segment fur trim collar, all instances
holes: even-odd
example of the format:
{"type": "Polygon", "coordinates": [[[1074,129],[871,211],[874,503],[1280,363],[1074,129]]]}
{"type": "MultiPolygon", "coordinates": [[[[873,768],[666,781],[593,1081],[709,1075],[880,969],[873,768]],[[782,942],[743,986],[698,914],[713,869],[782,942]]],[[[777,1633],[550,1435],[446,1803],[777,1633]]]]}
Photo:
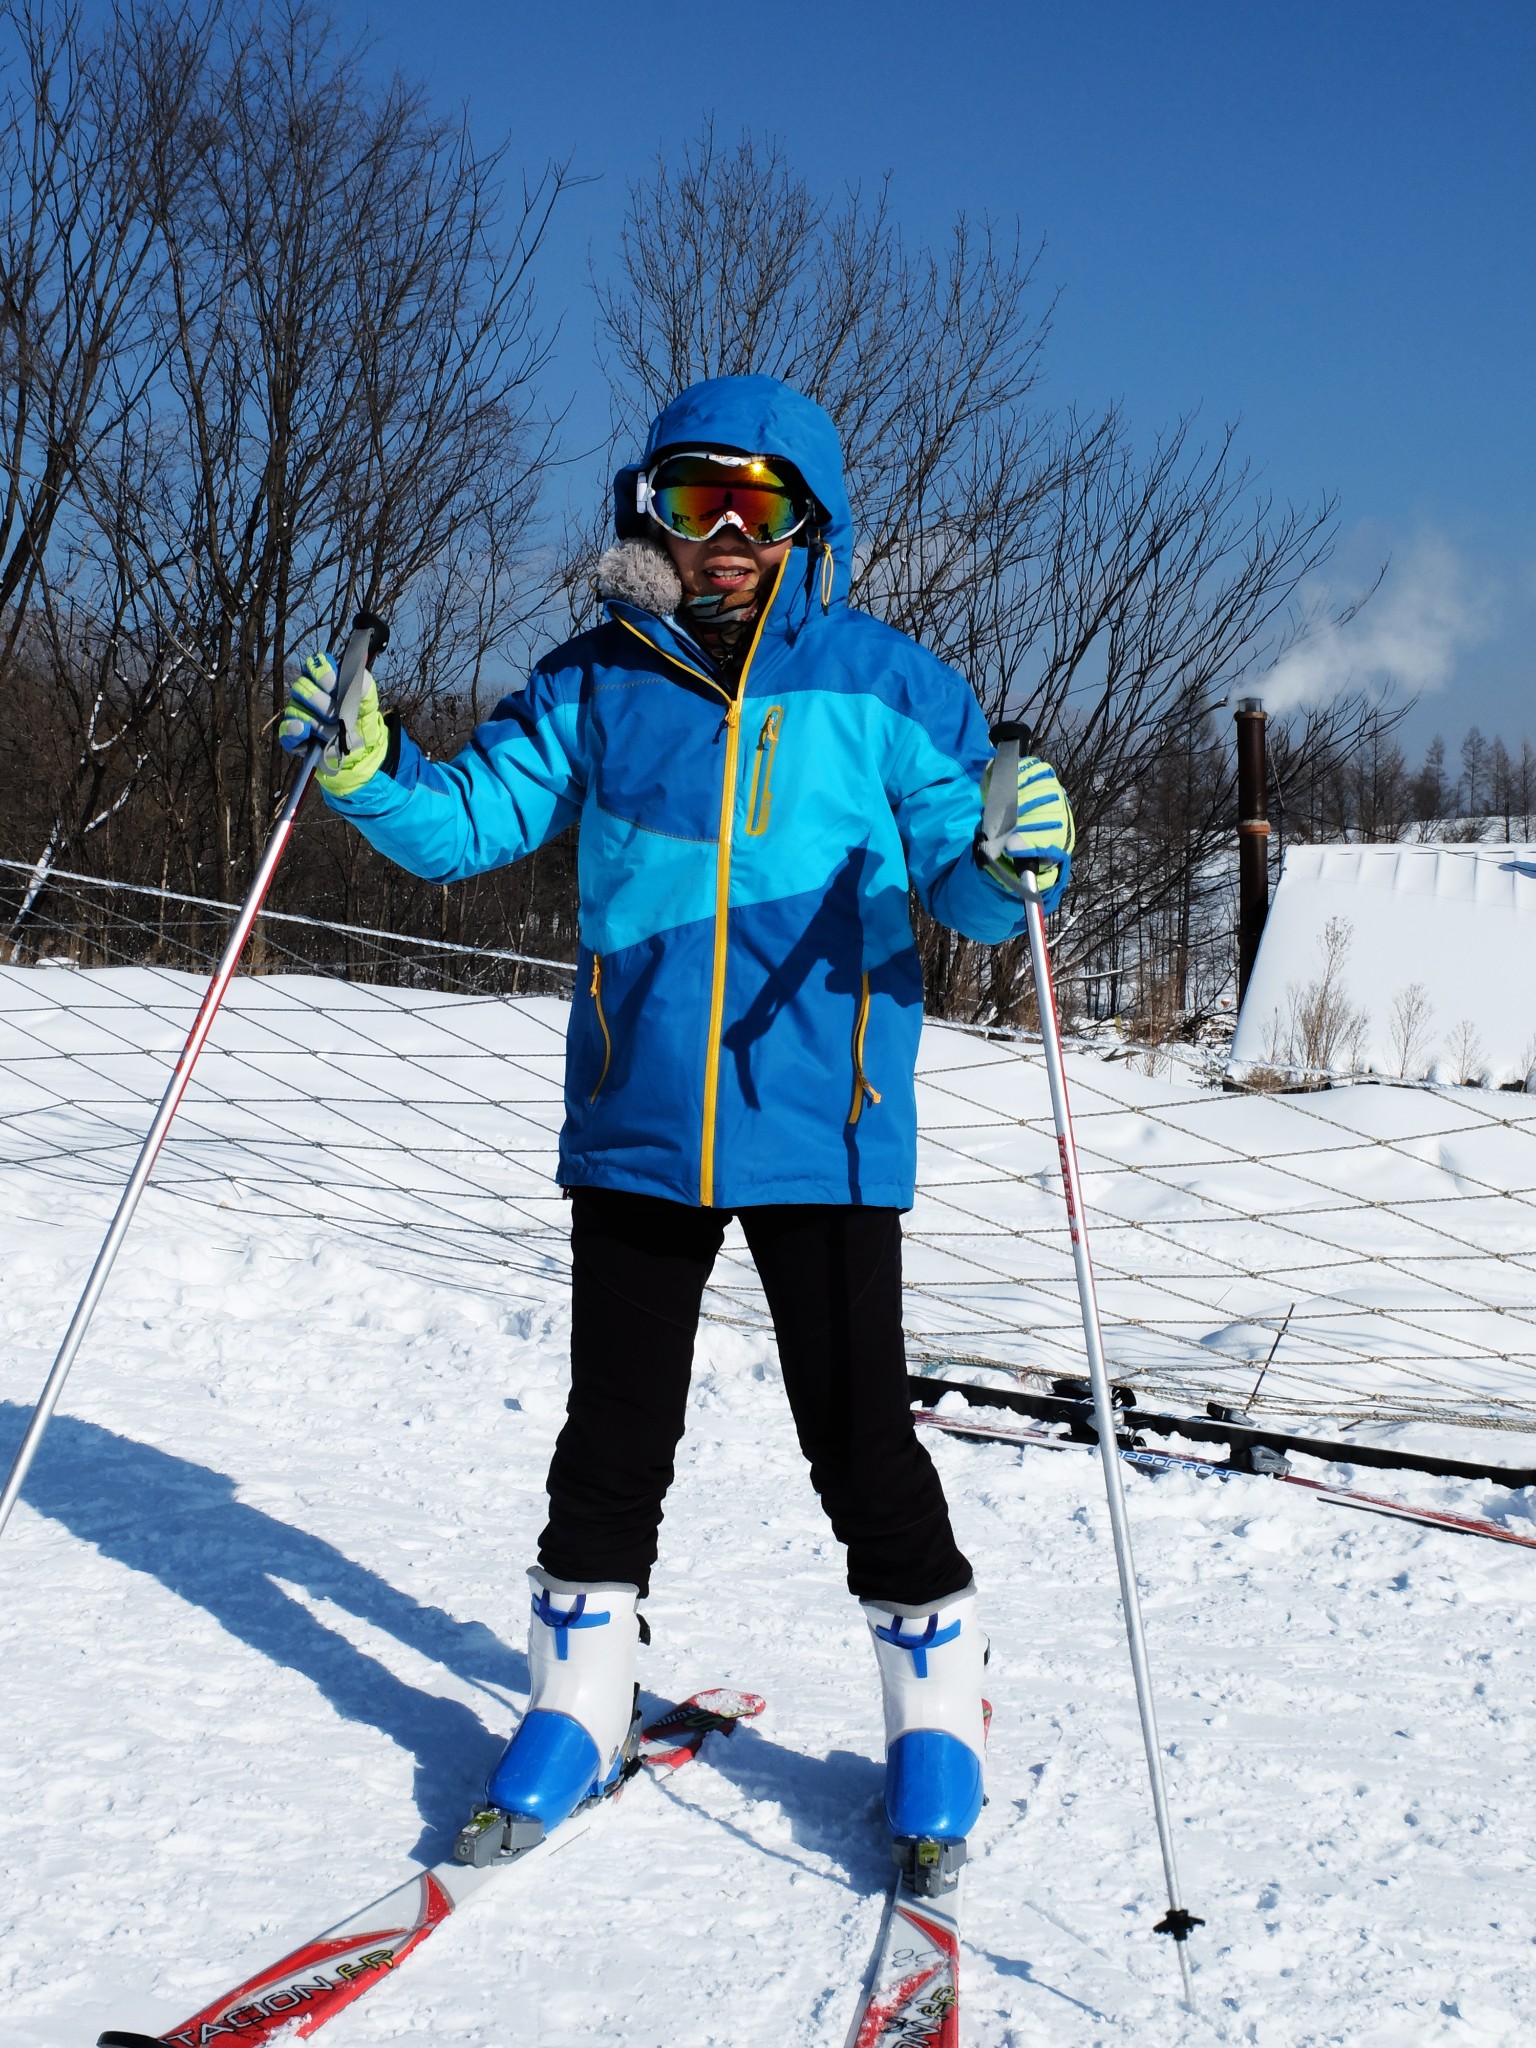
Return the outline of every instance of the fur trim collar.
{"type": "Polygon", "coordinates": [[[633,538],[618,542],[603,553],[596,566],[595,585],[600,599],[616,598],[628,602],[663,618],[672,616],[683,597],[683,588],[666,547],[651,539],[633,538]]]}

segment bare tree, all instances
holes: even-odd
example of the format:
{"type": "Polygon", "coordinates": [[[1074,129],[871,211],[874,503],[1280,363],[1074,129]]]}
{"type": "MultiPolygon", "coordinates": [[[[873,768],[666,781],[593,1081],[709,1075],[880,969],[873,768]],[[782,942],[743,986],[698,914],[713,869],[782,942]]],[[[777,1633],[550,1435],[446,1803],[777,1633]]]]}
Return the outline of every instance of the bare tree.
{"type": "Polygon", "coordinates": [[[839,429],[859,525],[851,595],[943,652],[964,652],[981,584],[1029,540],[1041,422],[1026,403],[1038,379],[1051,308],[1036,288],[1034,259],[1017,237],[959,218],[944,250],[908,249],[891,215],[887,180],[869,200],[857,189],[838,202],[815,198],[778,143],[745,138],[728,148],[708,122],[674,168],[662,156],[648,179],[632,184],[615,279],[597,284],[600,350],[612,391],[616,437],[632,444],[667,399],[699,377],[756,373],[778,376],[824,405],[839,429]]]}
{"type": "MultiPolygon", "coordinates": [[[[548,597],[530,530],[552,434],[535,389],[546,351],[533,319],[531,266],[567,177],[561,166],[506,196],[503,152],[477,150],[461,117],[445,120],[400,78],[382,86],[308,6],[192,18],[167,0],[115,11],[93,43],[76,13],[39,10],[22,18],[37,110],[32,130],[12,111],[12,189],[22,186],[22,144],[42,133],[55,198],[45,214],[63,307],[25,345],[33,382],[13,396],[10,540],[11,636],[25,634],[29,690],[52,689],[56,807],[18,925],[62,852],[121,811],[141,776],[186,877],[234,892],[254,861],[283,769],[270,731],[295,649],[334,643],[357,605],[390,609],[396,624],[391,693],[408,707],[433,691],[479,710],[487,664],[548,597]],[[93,322],[78,363],[52,336],[78,333],[84,305],[93,322]],[[88,242],[83,279],[67,258],[88,242]]],[[[42,230],[12,227],[16,275],[39,273],[42,230]]]]}
{"type": "Polygon", "coordinates": [[[0,8],[0,44],[7,48],[9,79],[0,119],[5,198],[0,220],[0,483],[0,613],[7,621],[2,651],[11,651],[56,527],[73,504],[83,465],[107,446],[139,403],[161,360],[154,317],[164,258],[155,201],[175,189],[178,173],[166,150],[198,88],[209,34],[209,9],[186,4],[115,13],[99,34],[87,28],[81,7],[12,0],[0,8]]]}
{"type": "Polygon", "coordinates": [[[210,31],[210,10],[183,4],[114,14],[99,32],[87,28],[81,8],[14,0],[0,9],[0,39],[10,64],[0,132],[6,198],[0,218],[0,687],[35,720],[39,691],[53,690],[53,758],[46,763],[50,817],[12,928],[24,921],[56,862],[122,807],[128,788],[119,775],[124,750],[142,746],[144,717],[166,673],[118,656],[125,594],[121,575],[95,586],[98,536],[85,484],[97,465],[118,494],[133,460],[123,444],[165,359],[155,315],[165,267],[160,202],[177,192],[182,176],[173,144],[199,89],[210,31]]]}
{"type": "MultiPolygon", "coordinates": [[[[10,923],[11,958],[19,957],[20,933],[55,868],[69,857],[86,859],[96,835],[109,829],[138,793],[141,774],[164,747],[166,699],[191,666],[184,646],[160,634],[152,606],[145,606],[123,558],[88,527],[82,549],[63,552],[56,543],[37,570],[31,603],[21,612],[8,663],[13,716],[26,738],[26,785],[47,804],[41,844],[10,923]]],[[[135,503],[143,480],[122,477],[123,503],[135,503]]]]}
{"type": "Polygon", "coordinates": [[[1456,1084],[1464,1086],[1487,1085],[1482,1040],[1473,1020],[1465,1018],[1457,1023],[1450,1035],[1450,1061],[1456,1084]]]}
{"type": "Polygon", "coordinates": [[[224,50],[203,116],[184,204],[166,206],[170,370],[154,401],[162,471],[175,485],[145,498],[134,536],[140,574],[199,657],[200,689],[188,709],[206,752],[224,886],[253,859],[281,770],[268,734],[295,648],[334,640],[356,604],[398,612],[402,653],[392,672],[397,698],[426,683],[473,688],[485,659],[528,608],[527,527],[548,442],[532,387],[545,355],[532,321],[529,268],[564,180],[558,168],[524,193],[509,226],[498,217],[500,156],[477,154],[461,122],[440,119],[398,78],[380,93],[316,14],[298,11],[246,21],[224,50]]]}
{"type": "Polygon", "coordinates": [[[1288,1030],[1280,1056],[1281,1064],[1309,1073],[1355,1070],[1368,1024],[1368,1014],[1351,1002],[1344,979],[1344,966],[1353,943],[1353,927],[1347,919],[1330,917],[1318,942],[1322,965],[1315,979],[1303,986],[1293,984],[1288,990],[1288,1030]]]}
{"type": "Polygon", "coordinates": [[[1393,1047],[1398,1056],[1398,1074],[1400,1078],[1409,1079],[1422,1064],[1431,1042],[1433,1007],[1424,984],[1415,981],[1398,990],[1394,996],[1391,1011],[1391,1036],[1393,1047]]]}
{"type": "Polygon", "coordinates": [[[1516,772],[1512,758],[1502,737],[1496,735],[1490,749],[1490,793],[1492,810],[1502,816],[1504,838],[1507,843],[1511,839],[1513,815],[1516,808],[1516,772]]]}
{"type": "Polygon", "coordinates": [[[1488,742],[1475,724],[1465,735],[1461,748],[1463,809],[1464,815],[1480,817],[1489,807],[1490,752],[1488,742]]]}

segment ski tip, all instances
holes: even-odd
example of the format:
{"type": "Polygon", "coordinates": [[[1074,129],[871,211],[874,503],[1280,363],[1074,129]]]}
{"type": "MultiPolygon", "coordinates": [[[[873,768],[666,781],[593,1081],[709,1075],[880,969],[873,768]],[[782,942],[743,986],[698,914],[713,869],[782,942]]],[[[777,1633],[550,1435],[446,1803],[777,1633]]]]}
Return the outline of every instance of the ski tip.
{"type": "Polygon", "coordinates": [[[766,1702],[761,1696],[728,1689],[716,1689],[695,1695],[689,1704],[705,1712],[717,1715],[723,1720],[735,1720],[755,1718],[765,1710],[766,1702]]]}
{"type": "Polygon", "coordinates": [[[644,1726],[640,1742],[640,1761],[654,1768],[675,1768],[696,1756],[708,1734],[717,1731],[729,1735],[741,1721],[752,1719],[764,1711],[766,1702],[758,1695],[721,1688],[694,1694],[644,1726]]]}
{"type": "Polygon", "coordinates": [[[105,2031],[98,2035],[96,2048],[168,2048],[163,2037],[152,2037],[141,2033],[116,2029],[105,2031]]]}
{"type": "Polygon", "coordinates": [[[697,1693],[666,1710],[644,1726],[643,1737],[647,1739],[675,1730],[707,1730],[732,1727],[737,1721],[754,1718],[765,1710],[766,1701],[758,1695],[721,1688],[697,1693]]]}

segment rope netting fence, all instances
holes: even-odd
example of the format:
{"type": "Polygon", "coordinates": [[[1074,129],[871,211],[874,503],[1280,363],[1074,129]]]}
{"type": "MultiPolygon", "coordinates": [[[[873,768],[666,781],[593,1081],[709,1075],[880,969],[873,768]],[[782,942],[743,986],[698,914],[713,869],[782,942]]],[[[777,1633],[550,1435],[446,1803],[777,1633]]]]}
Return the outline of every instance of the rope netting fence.
{"type": "MultiPolygon", "coordinates": [[[[1145,1400],[1250,1402],[1253,1415],[1452,1420],[1485,1426],[1536,1428],[1536,1098],[1466,1089],[1369,1085],[1263,1097],[1224,1092],[1209,1075],[1157,1056],[1081,1042],[1069,1062],[1110,1364],[1145,1400]]],[[[237,980],[154,1178],[161,1197],[368,1239],[370,1263],[501,1291],[542,1292],[567,1264],[567,1211],[553,1182],[567,1006],[560,996],[487,993],[485,951],[289,917],[265,918],[267,972],[237,980]],[[316,931],[349,939],[344,975],[315,972],[316,931]],[[283,924],[305,923],[301,973],[284,950],[283,924]]],[[[1025,1380],[1082,1372],[1084,1352],[1042,1061],[1030,1039],[929,1021],[919,1067],[919,1195],[907,1227],[907,1327],[914,1360],[950,1371],[984,1368],[1025,1380]]],[[[0,965],[0,1168],[57,1184],[115,1187],[125,1177],[202,989],[196,974],[151,964],[150,931],[164,928],[163,892],[58,875],[49,883],[61,929],[78,930],[89,893],[98,971],[0,965]]],[[[733,1227],[706,1305],[716,1321],[756,1330],[767,1316],[744,1245],[733,1227]]],[[[571,968],[504,952],[499,970],[518,964],[569,988],[571,968]]],[[[195,898],[207,957],[218,949],[216,905],[195,898]]],[[[29,944],[47,962],[45,898],[29,944]]]]}
{"type": "MultiPolygon", "coordinates": [[[[128,964],[212,967],[239,907],[223,900],[52,867],[40,879],[38,863],[0,859],[0,960],[86,967],[128,964]]],[[[490,946],[474,945],[264,907],[242,966],[258,973],[297,971],[446,991],[503,994],[569,991],[573,962],[490,946]]]]}

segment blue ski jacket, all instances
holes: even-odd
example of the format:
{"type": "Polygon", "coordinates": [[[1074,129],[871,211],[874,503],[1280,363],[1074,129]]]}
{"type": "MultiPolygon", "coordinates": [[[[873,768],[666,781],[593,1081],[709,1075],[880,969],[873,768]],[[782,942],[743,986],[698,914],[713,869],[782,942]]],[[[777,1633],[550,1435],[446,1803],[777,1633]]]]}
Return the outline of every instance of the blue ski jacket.
{"type": "Polygon", "coordinates": [[[837,432],[821,407],[768,376],[711,379],[688,389],[654,421],[644,459],[667,447],[720,447],[792,461],[818,500],[815,524],[782,564],[733,689],[674,619],[620,597],[607,600],[605,621],[550,652],[453,761],[431,763],[403,733],[393,759],[348,798],[327,797],[377,848],[420,877],[444,883],[513,862],[579,823],[580,951],[568,1036],[559,1181],[729,1208],[770,1203],[912,1205],[916,1162],[915,1068],[924,990],[909,917],[909,887],[936,918],[978,941],[1000,941],[1023,930],[1022,907],[972,857],[990,745],[977,701],[966,681],[909,638],[846,604],[853,539],[837,432]]]}

